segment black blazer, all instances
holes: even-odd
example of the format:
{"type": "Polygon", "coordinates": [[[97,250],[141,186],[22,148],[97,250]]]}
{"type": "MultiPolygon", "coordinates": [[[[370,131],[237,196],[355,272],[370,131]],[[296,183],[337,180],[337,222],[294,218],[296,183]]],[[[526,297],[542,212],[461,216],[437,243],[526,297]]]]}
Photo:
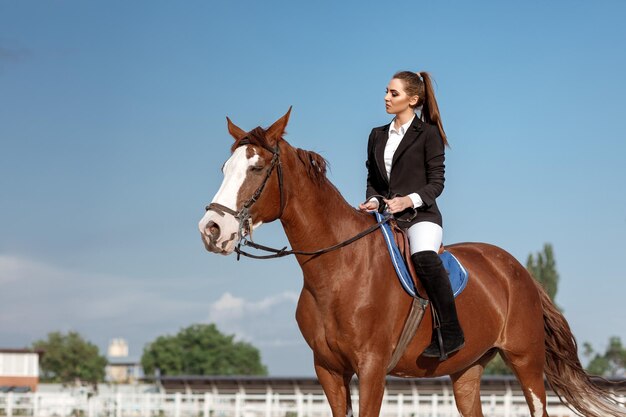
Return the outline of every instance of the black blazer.
{"type": "Polygon", "coordinates": [[[397,218],[407,220],[416,212],[415,218],[408,223],[401,221],[397,222],[401,228],[406,228],[420,221],[428,221],[436,223],[442,226],[442,217],[435,200],[442,192],[444,187],[445,159],[445,148],[437,126],[423,122],[416,116],[403,137],[393,157],[390,178],[387,177],[384,161],[384,151],[388,138],[389,124],[372,129],[368,142],[367,155],[367,181],[366,200],[375,195],[382,195],[388,198],[407,195],[416,192],[421,198],[424,204],[415,210],[409,209],[395,215],[397,218]]]}

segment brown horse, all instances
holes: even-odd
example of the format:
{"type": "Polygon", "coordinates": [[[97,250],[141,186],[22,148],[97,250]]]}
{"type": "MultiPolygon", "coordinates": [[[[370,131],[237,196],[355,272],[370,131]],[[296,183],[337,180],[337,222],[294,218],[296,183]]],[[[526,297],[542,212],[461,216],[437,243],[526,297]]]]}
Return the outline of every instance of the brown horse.
{"type": "MultiPolygon", "coordinates": [[[[432,326],[423,324],[390,374],[405,377],[451,376],[457,408],[464,417],[481,416],[480,381],[484,367],[498,351],[517,376],[533,417],[547,417],[544,374],[555,392],[574,409],[588,417],[626,416],[625,410],[609,393],[593,384],[579,362],[576,342],[566,321],[543,290],[514,257],[499,247],[481,243],[460,243],[446,247],[464,265],[471,277],[466,288],[456,301],[460,319],[466,338],[465,347],[444,361],[419,356],[431,340],[432,326]]],[[[384,391],[386,370],[408,314],[412,300],[399,285],[381,233],[375,232],[337,250],[316,256],[296,255],[305,280],[295,315],[301,332],[314,353],[314,367],[335,417],[352,416],[349,383],[354,374],[358,375],[360,388],[359,405],[361,416],[378,416],[384,391]]],[[[293,147],[282,138],[290,111],[267,129],[257,128],[247,133],[228,120],[228,130],[235,140],[231,157],[225,162],[223,183],[199,224],[201,236],[207,250],[226,255],[234,251],[239,240],[261,224],[280,219],[293,250],[310,251],[334,245],[359,233],[374,223],[372,216],[358,211],[348,204],[326,177],[326,162],[319,154],[293,147]]],[[[432,319],[428,309],[424,323],[432,319]]]]}

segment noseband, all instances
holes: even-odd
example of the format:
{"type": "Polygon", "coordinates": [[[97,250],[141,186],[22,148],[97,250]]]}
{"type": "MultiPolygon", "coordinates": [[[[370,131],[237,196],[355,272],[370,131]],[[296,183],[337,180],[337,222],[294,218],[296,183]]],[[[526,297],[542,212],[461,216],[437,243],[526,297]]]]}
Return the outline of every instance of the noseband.
{"type": "MultiPolygon", "coordinates": [[[[211,203],[206,206],[206,211],[213,211],[222,217],[226,214],[232,215],[239,223],[238,234],[240,245],[246,234],[250,234],[252,229],[252,221],[249,209],[258,199],[263,191],[275,167],[276,168],[278,177],[280,200],[280,211],[277,218],[281,217],[284,209],[283,182],[282,168],[280,160],[280,150],[278,144],[273,148],[262,144],[261,146],[273,154],[273,156],[263,181],[250,198],[243,203],[242,207],[238,212],[230,208],[218,203],[211,203]]],[[[246,137],[240,141],[239,146],[251,144],[250,140],[246,137]]]]}

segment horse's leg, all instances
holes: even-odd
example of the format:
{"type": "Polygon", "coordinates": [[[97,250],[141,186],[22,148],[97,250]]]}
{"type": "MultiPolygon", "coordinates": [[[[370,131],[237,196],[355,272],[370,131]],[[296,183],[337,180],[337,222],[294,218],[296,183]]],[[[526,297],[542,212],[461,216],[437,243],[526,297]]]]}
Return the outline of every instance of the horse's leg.
{"type": "Polygon", "coordinates": [[[521,385],[526,401],[531,412],[532,417],[548,417],[546,394],[544,382],[544,373],[545,351],[537,346],[534,348],[529,346],[527,351],[518,353],[503,350],[502,353],[506,362],[510,365],[521,385]]]}
{"type": "MultiPolygon", "coordinates": [[[[519,381],[532,417],[547,417],[547,404],[544,380],[544,368],[546,361],[546,347],[545,343],[546,331],[544,327],[544,314],[542,310],[542,302],[538,297],[536,285],[531,277],[527,277],[527,280],[519,280],[520,283],[529,283],[514,288],[515,297],[510,299],[508,305],[508,318],[502,334],[499,348],[503,358],[511,368],[519,381]]],[[[520,265],[519,274],[528,274],[520,265]]]]}
{"type": "Polygon", "coordinates": [[[343,378],[344,380],[344,388],[346,395],[346,417],[353,417],[354,413],[353,412],[351,400],[350,385],[350,383],[354,374],[352,373],[348,373],[350,374],[345,374],[343,378]]]}
{"type": "Polygon", "coordinates": [[[359,417],[379,417],[386,382],[386,368],[379,363],[363,369],[358,373],[359,383],[359,417]]]}
{"type": "Polygon", "coordinates": [[[492,351],[483,356],[478,362],[462,371],[451,375],[453,385],[453,389],[456,405],[459,412],[463,417],[484,417],[482,411],[480,396],[480,383],[483,372],[486,365],[494,355],[496,351],[492,351]]]}
{"type": "Polygon", "coordinates": [[[315,360],[315,370],[319,381],[322,387],[330,405],[333,417],[352,417],[353,413],[352,410],[349,385],[353,374],[343,374],[334,372],[327,369],[315,360]]]}

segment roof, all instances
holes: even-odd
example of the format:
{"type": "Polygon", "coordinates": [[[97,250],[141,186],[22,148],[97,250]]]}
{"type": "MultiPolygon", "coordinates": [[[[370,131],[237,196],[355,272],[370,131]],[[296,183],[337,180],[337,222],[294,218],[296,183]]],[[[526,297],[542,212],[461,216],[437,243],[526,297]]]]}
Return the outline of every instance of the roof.
{"type": "Polygon", "coordinates": [[[21,353],[25,354],[30,353],[36,353],[40,355],[43,354],[44,351],[40,349],[20,348],[0,348],[0,353],[21,353]]]}
{"type": "MultiPolygon", "coordinates": [[[[221,392],[235,392],[241,389],[252,390],[265,390],[268,386],[275,392],[291,392],[296,385],[301,392],[321,392],[321,386],[315,376],[295,377],[245,376],[201,376],[195,375],[167,376],[155,377],[156,382],[168,392],[183,392],[189,390],[196,392],[204,392],[216,389],[221,392]]],[[[387,388],[399,392],[410,390],[418,386],[421,392],[426,392],[430,390],[438,391],[443,386],[451,386],[451,379],[447,376],[434,378],[411,378],[387,377],[386,382],[387,388]]],[[[481,378],[481,384],[484,390],[494,390],[499,391],[508,386],[515,390],[520,389],[518,380],[512,375],[493,376],[488,375],[481,378]]],[[[619,391],[626,389],[626,379],[617,379],[609,381],[592,377],[594,383],[619,391]]],[[[351,381],[355,386],[359,384],[356,378],[351,381]]],[[[149,376],[146,380],[152,379],[149,376]]]]}
{"type": "Polygon", "coordinates": [[[113,366],[141,366],[141,363],[139,359],[124,357],[107,357],[108,365],[113,366]]]}

